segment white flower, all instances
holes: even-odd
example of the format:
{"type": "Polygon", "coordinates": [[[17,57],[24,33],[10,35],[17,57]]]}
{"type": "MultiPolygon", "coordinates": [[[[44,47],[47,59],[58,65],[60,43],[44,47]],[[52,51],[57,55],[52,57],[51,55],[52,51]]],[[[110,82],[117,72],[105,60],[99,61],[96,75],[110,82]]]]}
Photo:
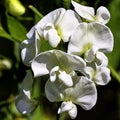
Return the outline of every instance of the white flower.
{"type": "Polygon", "coordinates": [[[16,98],[15,100],[16,106],[19,112],[22,112],[20,113],[24,114],[30,113],[37,107],[38,103],[37,101],[31,98],[31,94],[32,90],[33,80],[31,71],[29,71],[31,70],[27,71],[27,75],[25,77],[23,81],[22,86],[20,93],[16,98]]]}
{"type": "MultiPolygon", "coordinates": [[[[87,62],[88,62],[88,64],[86,68],[86,72],[88,76],[88,78],[92,80],[98,85],[106,85],[111,79],[110,75],[110,71],[108,67],[107,68],[108,64],[108,59],[104,53],[98,51],[95,53],[93,52],[95,51],[91,49],[88,53],[87,51],[88,56],[85,57],[87,62]]],[[[94,47],[92,48],[94,49],[94,47]]]]}
{"type": "Polygon", "coordinates": [[[94,82],[96,83],[94,84],[100,85],[104,85],[108,84],[111,79],[110,75],[110,71],[108,67],[103,65],[104,66],[100,65],[102,66],[98,66],[97,63],[95,67],[91,67],[91,66],[86,67],[86,72],[88,76],[87,77],[93,81],[94,82]]]}
{"type": "Polygon", "coordinates": [[[42,52],[57,47],[61,40],[64,42],[68,42],[71,35],[74,29],[78,26],[80,21],[81,21],[77,14],[74,11],[70,10],[66,10],[63,8],[59,8],[49,13],[45,16],[34,26],[31,29],[28,33],[27,35],[28,39],[23,41],[21,45],[21,50],[22,48],[21,54],[23,63],[28,66],[30,66],[31,62],[36,55],[42,51],[42,52]]]}
{"type": "Polygon", "coordinates": [[[31,67],[33,71],[34,75],[34,77],[36,77],[49,74],[50,76],[50,78],[51,82],[55,82],[57,78],[58,78],[68,86],[72,86],[73,82],[72,81],[71,75],[73,71],[78,71],[83,74],[85,75],[85,68],[86,64],[84,60],[81,58],[75,55],[72,55],[59,50],[52,50],[48,51],[41,53],[37,56],[35,58],[32,62],[31,67]]]}
{"type": "Polygon", "coordinates": [[[98,51],[103,52],[111,52],[113,49],[113,36],[109,28],[104,25],[98,23],[92,22],[94,23],[80,23],[80,24],[74,31],[71,37],[70,41],[68,45],[68,53],[75,54],[80,56],[81,55],[85,55],[85,59],[88,61],[92,61],[95,57],[95,55],[98,51]]]}
{"type": "Polygon", "coordinates": [[[95,62],[95,64],[97,64],[99,66],[107,66],[108,64],[108,59],[104,53],[99,51],[98,48],[97,49],[94,45],[90,50],[86,50],[88,51],[86,52],[84,57],[85,59],[88,63],[95,62]]]}
{"type": "Polygon", "coordinates": [[[72,5],[74,6],[75,10],[80,16],[84,18],[90,22],[98,22],[102,24],[104,24],[108,23],[108,22],[110,18],[110,14],[107,8],[103,6],[100,6],[97,10],[95,15],[95,12],[93,7],[83,6],[85,5],[80,5],[79,3],[75,2],[72,0],[72,5]]]}
{"type": "Polygon", "coordinates": [[[64,102],[66,101],[62,102],[62,103],[59,109],[58,110],[58,114],[60,114],[60,113],[68,111],[68,113],[71,118],[71,119],[75,119],[77,115],[77,108],[75,104],[74,104],[70,101],[64,102]]]}
{"type": "Polygon", "coordinates": [[[71,76],[73,80],[73,85],[69,87],[70,86],[66,86],[63,82],[58,81],[60,80],[58,79],[54,82],[50,82],[52,81],[48,80],[45,86],[45,92],[47,97],[49,101],[54,102],[58,102],[63,101],[62,104],[58,110],[58,114],[62,113],[63,112],[67,111],[70,116],[72,119],[76,118],[77,114],[77,109],[75,104],[80,105],[83,109],[88,110],[89,110],[96,104],[97,96],[97,92],[95,84],[90,80],[86,77],[82,76],[78,76],[75,74],[73,75],[71,75],[71,76]]]}
{"type": "Polygon", "coordinates": [[[40,21],[35,27],[38,31],[38,32],[40,35],[42,30],[42,32],[43,36],[46,40],[48,40],[51,46],[56,48],[59,43],[61,39],[65,42],[68,42],[69,40],[69,38],[75,27],[78,26],[80,21],[81,21],[80,19],[74,11],[70,10],[65,10],[64,8],[60,8],[58,9],[57,9],[51,12],[42,19],[40,21]],[[39,31],[39,27],[41,30],[41,31],[39,31]]]}

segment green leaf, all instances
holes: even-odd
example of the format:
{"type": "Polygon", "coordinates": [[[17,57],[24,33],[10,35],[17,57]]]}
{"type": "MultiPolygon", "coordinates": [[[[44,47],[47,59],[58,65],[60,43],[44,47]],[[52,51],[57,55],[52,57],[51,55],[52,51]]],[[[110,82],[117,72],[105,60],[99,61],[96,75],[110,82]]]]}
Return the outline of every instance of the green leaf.
{"type": "Polygon", "coordinates": [[[110,65],[114,68],[117,69],[119,67],[120,59],[120,28],[119,26],[120,22],[119,24],[120,16],[120,5],[119,7],[120,3],[120,0],[115,0],[111,2],[109,6],[110,14],[111,12],[111,17],[110,21],[108,25],[110,28],[113,34],[114,38],[114,47],[113,52],[108,55],[110,65]]]}
{"type": "Polygon", "coordinates": [[[10,16],[7,14],[6,13],[7,18],[7,22],[9,31],[11,35],[15,40],[15,41],[20,42],[22,42],[25,38],[26,40],[26,35],[27,31],[25,27],[16,19],[14,17],[10,16]]]}
{"type": "Polygon", "coordinates": [[[0,37],[1,37],[12,40],[12,37],[5,31],[1,25],[0,26],[0,37]]]}

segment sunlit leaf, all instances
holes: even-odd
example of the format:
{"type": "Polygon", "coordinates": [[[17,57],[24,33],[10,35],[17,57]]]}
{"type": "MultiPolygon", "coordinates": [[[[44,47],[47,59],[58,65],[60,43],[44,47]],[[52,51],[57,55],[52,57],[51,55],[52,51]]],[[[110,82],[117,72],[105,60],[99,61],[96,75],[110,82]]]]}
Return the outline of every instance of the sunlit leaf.
{"type": "Polygon", "coordinates": [[[10,16],[7,14],[6,13],[7,17],[7,22],[9,31],[11,35],[16,41],[21,42],[25,39],[26,39],[26,35],[27,31],[25,27],[16,19],[14,17],[10,16]]]}

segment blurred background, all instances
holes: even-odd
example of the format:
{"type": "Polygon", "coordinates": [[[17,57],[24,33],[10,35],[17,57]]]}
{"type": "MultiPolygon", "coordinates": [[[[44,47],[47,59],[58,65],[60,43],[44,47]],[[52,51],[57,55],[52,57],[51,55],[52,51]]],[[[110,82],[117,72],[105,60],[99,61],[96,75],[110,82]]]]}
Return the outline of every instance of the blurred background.
{"type": "MultiPolygon", "coordinates": [[[[34,112],[28,115],[21,115],[17,110],[14,102],[15,96],[19,93],[22,81],[26,73],[27,67],[21,62],[20,53],[20,43],[26,38],[26,34],[30,29],[36,23],[45,15],[51,11],[57,8],[62,7],[69,9],[69,8],[73,9],[70,0],[19,0],[21,1],[15,0],[0,0],[0,120],[58,120],[57,113],[58,103],[51,103],[44,97],[40,97],[40,104],[34,112]],[[30,5],[34,6],[35,10],[31,8],[30,5]]],[[[120,120],[120,0],[74,0],[80,4],[92,6],[96,9],[100,6],[106,6],[110,12],[111,16],[110,22],[107,24],[113,33],[114,37],[114,49],[112,53],[108,54],[109,61],[109,65],[112,66],[112,70],[116,75],[111,74],[112,79],[110,83],[105,86],[97,86],[98,92],[98,99],[96,104],[91,111],[87,111],[83,110],[79,105],[78,107],[78,115],[76,120],[120,120]]],[[[44,92],[42,86],[40,92],[44,92]]],[[[39,83],[39,87],[41,84],[43,85],[44,83],[39,83]]],[[[70,118],[66,118],[66,120],[70,120],[70,118]]]]}

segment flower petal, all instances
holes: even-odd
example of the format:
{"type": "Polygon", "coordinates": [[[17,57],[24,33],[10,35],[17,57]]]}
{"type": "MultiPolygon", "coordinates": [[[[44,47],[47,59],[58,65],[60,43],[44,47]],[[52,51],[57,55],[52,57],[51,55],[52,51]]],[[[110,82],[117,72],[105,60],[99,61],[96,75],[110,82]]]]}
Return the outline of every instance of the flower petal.
{"type": "Polygon", "coordinates": [[[40,35],[42,35],[41,31],[42,32],[43,29],[44,31],[44,26],[45,28],[46,24],[51,23],[55,25],[56,24],[60,21],[61,21],[61,20],[63,17],[66,11],[64,8],[61,8],[57,9],[49,13],[40,20],[35,26],[35,27],[40,35]]]}
{"type": "Polygon", "coordinates": [[[21,114],[26,114],[31,112],[37,107],[38,103],[36,100],[31,99],[31,94],[33,82],[32,74],[30,70],[28,72],[27,70],[27,75],[25,77],[23,81],[21,90],[19,95],[16,97],[15,102],[17,108],[19,112],[23,113],[21,114]]]}
{"type": "Polygon", "coordinates": [[[93,22],[95,23],[80,23],[80,24],[74,31],[71,37],[68,47],[68,53],[70,53],[80,55],[84,53],[88,50],[93,46],[97,47],[100,51],[105,52],[111,52],[113,48],[113,36],[109,28],[104,25],[97,23],[93,22]]]}
{"type": "Polygon", "coordinates": [[[60,36],[64,42],[68,42],[71,35],[74,29],[78,26],[81,21],[81,20],[77,14],[73,11],[71,10],[67,10],[64,15],[60,22],[56,25],[56,28],[60,36]]]}
{"type": "Polygon", "coordinates": [[[61,80],[65,85],[70,87],[71,86],[73,85],[73,81],[72,80],[71,75],[68,74],[64,71],[62,71],[58,76],[59,80],[61,80]]]}
{"type": "Polygon", "coordinates": [[[77,108],[75,104],[74,104],[70,101],[66,102],[62,102],[62,103],[58,110],[58,114],[62,113],[63,112],[68,111],[68,113],[71,118],[71,119],[75,119],[77,115],[77,108]]]}
{"type": "Polygon", "coordinates": [[[65,96],[63,96],[62,92],[64,88],[64,84],[62,82],[61,84],[61,88],[59,88],[60,86],[60,82],[58,82],[59,80],[54,81],[56,82],[50,82],[52,81],[48,80],[45,85],[45,93],[47,98],[50,102],[61,101],[61,99],[65,96]],[[63,86],[62,87],[62,85],[63,85],[63,86]]]}
{"type": "Polygon", "coordinates": [[[75,104],[72,104],[72,109],[68,111],[68,113],[71,118],[71,119],[75,119],[77,115],[77,108],[75,104]]]}
{"type": "Polygon", "coordinates": [[[56,101],[63,101],[67,100],[71,101],[76,104],[80,105],[83,109],[88,110],[92,108],[95,104],[97,99],[97,92],[95,84],[91,81],[85,77],[81,76],[83,77],[80,77],[73,79],[74,84],[73,87],[68,87],[64,84],[59,82],[59,80],[57,80],[53,83],[52,83],[49,81],[48,80],[45,86],[45,93],[49,101],[53,102],[56,101]]]}
{"type": "Polygon", "coordinates": [[[51,29],[47,31],[46,39],[49,40],[49,44],[53,47],[55,47],[53,48],[57,47],[61,39],[58,35],[56,30],[55,29],[51,29]]]}
{"type": "Polygon", "coordinates": [[[36,107],[37,107],[38,103],[36,100],[30,99],[23,93],[23,94],[18,95],[15,100],[15,103],[18,110],[20,112],[23,114],[31,113],[36,107]]]}
{"type": "Polygon", "coordinates": [[[68,73],[72,72],[73,71],[77,70],[84,74],[84,71],[86,64],[84,60],[82,58],[75,55],[73,55],[63,52],[59,50],[54,50],[54,53],[56,57],[59,64],[60,68],[68,73]]]}
{"type": "Polygon", "coordinates": [[[54,55],[52,50],[49,51],[40,53],[33,61],[31,65],[31,67],[33,71],[35,77],[36,77],[44,75],[49,74],[52,68],[58,65],[58,61],[57,63],[56,59],[55,55],[54,55]]]}
{"type": "MultiPolygon", "coordinates": [[[[22,83],[22,89],[21,89],[23,93],[23,90],[28,91],[32,92],[30,91],[32,91],[33,79],[32,72],[29,70],[28,70],[26,75],[22,83]]],[[[28,96],[28,98],[29,98],[29,97],[28,96]]]]}
{"type": "Polygon", "coordinates": [[[98,8],[97,11],[96,18],[96,22],[100,22],[100,23],[104,24],[108,23],[110,18],[110,14],[107,8],[102,6],[98,8]]]}
{"type": "Polygon", "coordinates": [[[96,103],[97,97],[97,92],[95,84],[91,81],[85,77],[81,77],[78,84],[77,83],[74,89],[73,95],[73,99],[74,97],[76,102],[75,103],[79,105],[84,109],[86,110],[90,110],[96,103]]]}
{"type": "Polygon", "coordinates": [[[97,71],[94,77],[94,80],[96,84],[101,85],[106,85],[111,79],[110,75],[110,71],[109,68],[105,67],[99,67],[101,68],[97,69],[97,71]]]}
{"type": "Polygon", "coordinates": [[[108,60],[107,56],[103,53],[98,51],[96,54],[96,65],[100,67],[105,66],[109,65],[108,64],[108,60]]]}
{"type": "Polygon", "coordinates": [[[53,68],[52,69],[50,72],[50,81],[53,82],[56,80],[57,76],[56,77],[56,72],[59,71],[59,66],[56,66],[53,68]]]}
{"type": "Polygon", "coordinates": [[[32,38],[28,38],[28,39],[23,41],[20,47],[21,47],[21,58],[23,62],[26,66],[30,66],[31,62],[36,55],[39,51],[39,48],[41,47],[38,46],[40,41],[40,38],[36,30],[35,29],[32,36],[29,36],[32,38]]]}
{"type": "Polygon", "coordinates": [[[66,102],[62,102],[61,106],[58,110],[58,114],[62,113],[63,112],[68,111],[72,108],[72,104],[74,104],[70,101],[66,102]]]}
{"type": "Polygon", "coordinates": [[[94,8],[92,7],[85,6],[78,4],[80,3],[75,2],[72,0],[72,4],[74,7],[76,12],[82,17],[90,21],[94,21],[95,20],[94,13],[94,8]]]}
{"type": "Polygon", "coordinates": [[[66,71],[68,73],[72,72],[73,70],[77,70],[84,74],[84,69],[86,65],[85,61],[81,58],[77,56],[69,54],[59,50],[49,50],[51,51],[44,52],[39,54],[32,62],[31,66],[35,77],[45,75],[50,73],[51,69],[55,67],[55,66],[59,66],[61,70],[66,71]]]}
{"type": "Polygon", "coordinates": [[[98,48],[94,46],[92,48],[87,51],[86,50],[85,56],[85,60],[90,63],[90,62],[94,61],[96,53],[97,53],[98,48]]]}

